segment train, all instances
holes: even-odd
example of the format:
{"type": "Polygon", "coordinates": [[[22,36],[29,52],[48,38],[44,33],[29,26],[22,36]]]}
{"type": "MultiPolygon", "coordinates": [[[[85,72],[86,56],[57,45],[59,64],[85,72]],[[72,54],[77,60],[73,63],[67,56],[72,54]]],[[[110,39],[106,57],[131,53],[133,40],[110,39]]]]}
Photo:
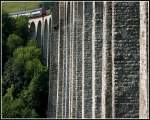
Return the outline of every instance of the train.
{"type": "Polygon", "coordinates": [[[22,16],[26,16],[30,18],[32,18],[44,16],[50,14],[50,10],[49,10],[45,8],[39,8],[37,9],[25,11],[22,11],[8,14],[12,17],[17,17],[22,16]]]}

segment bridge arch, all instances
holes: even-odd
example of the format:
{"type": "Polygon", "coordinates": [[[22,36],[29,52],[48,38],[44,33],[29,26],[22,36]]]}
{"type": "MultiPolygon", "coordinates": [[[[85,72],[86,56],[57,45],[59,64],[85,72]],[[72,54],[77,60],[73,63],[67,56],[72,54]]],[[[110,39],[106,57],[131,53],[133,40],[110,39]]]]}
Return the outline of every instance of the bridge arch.
{"type": "Polygon", "coordinates": [[[48,54],[47,52],[48,56],[47,59],[48,57],[47,62],[48,67],[51,63],[50,60],[51,62],[51,55],[50,57],[51,53],[51,51],[52,45],[51,47],[52,38],[51,40],[52,36],[52,17],[50,17],[49,20],[49,34],[48,47],[48,54]]]}
{"type": "Polygon", "coordinates": [[[31,39],[34,39],[35,41],[36,37],[36,27],[34,22],[32,22],[30,26],[30,31],[31,39]]]}
{"type": "Polygon", "coordinates": [[[44,22],[44,34],[43,47],[44,58],[44,62],[47,63],[47,58],[48,48],[47,50],[48,46],[48,25],[47,18],[44,22]]]}
{"type": "Polygon", "coordinates": [[[37,27],[37,38],[36,36],[38,47],[41,47],[42,39],[42,25],[41,21],[39,21],[37,27]]]}
{"type": "Polygon", "coordinates": [[[70,22],[70,2],[67,2],[67,24],[71,23],[70,22]]]}

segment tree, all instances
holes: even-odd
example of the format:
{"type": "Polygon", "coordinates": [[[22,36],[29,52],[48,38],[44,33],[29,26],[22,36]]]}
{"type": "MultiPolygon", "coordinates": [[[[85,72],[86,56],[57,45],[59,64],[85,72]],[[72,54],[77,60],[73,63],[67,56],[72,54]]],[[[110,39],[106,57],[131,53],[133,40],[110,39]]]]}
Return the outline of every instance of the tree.
{"type": "Polygon", "coordinates": [[[48,73],[46,67],[42,65],[40,61],[37,59],[32,60],[34,61],[29,61],[27,64],[26,68],[27,68],[30,73],[31,71],[32,79],[27,89],[22,92],[21,95],[24,99],[26,103],[28,103],[29,106],[33,108],[35,108],[36,112],[42,117],[46,117],[47,104],[48,100],[47,102],[48,92],[48,73]]]}
{"type": "MultiPolygon", "coordinates": [[[[21,104],[25,104],[26,107],[30,109],[34,109],[37,114],[41,117],[46,117],[47,104],[48,90],[48,73],[47,68],[43,65],[42,64],[40,60],[41,53],[40,49],[35,46],[37,45],[35,41],[29,41],[26,47],[23,47],[15,49],[12,57],[6,65],[7,65],[4,73],[3,84],[3,88],[5,92],[7,89],[8,85],[9,87],[13,84],[14,85],[13,90],[13,98],[15,98],[15,100],[21,100],[17,102],[21,104]]],[[[6,92],[2,95],[8,94],[6,92]]],[[[17,105],[20,107],[17,103],[16,107],[17,105]]],[[[15,109],[19,109],[18,107],[15,109]]],[[[9,106],[4,106],[7,107],[9,106]]]]}
{"type": "Polygon", "coordinates": [[[2,95],[4,96],[7,91],[7,88],[9,88],[13,82],[12,80],[13,76],[12,65],[13,63],[12,58],[9,58],[9,59],[6,63],[4,67],[3,77],[2,84],[2,95]]]}
{"type": "Polygon", "coordinates": [[[7,39],[9,35],[10,34],[16,29],[15,26],[14,22],[15,24],[15,19],[8,16],[8,12],[7,14],[4,10],[2,13],[2,51],[3,49],[2,53],[3,51],[2,58],[2,64],[3,66],[2,67],[3,69],[6,62],[7,61],[9,56],[9,52],[6,44],[7,43],[7,39]]]}
{"type": "Polygon", "coordinates": [[[7,118],[24,117],[22,118],[29,117],[27,118],[32,117],[30,118],[37,117],[46,117],[48,90],[48,72],[46,66],[44,66],[41,62],[41,52],[40,48],[37,47],[37,43],[33,40],[29,41],[28,22],[28,18],[23,16],[15,18],[10,18],[7,13],[3,13],[3,22],[2,26],[3,32],[2,36],[3,42],[3,70],[2,91],[2,95],[3,95],[2,99],[3,105],[2,107],[3,111],[2,110],[3,117],[7,118]]]}
{"type": "Polygon", "coordinates": [[[1,67],[4,68],[4,66],[10,55],[9,52],[11,51],[8,51],[7,40],[9,35],[13,33],[14,33],[23,39],[23,45],[26,45],[27,41],[30,36],[29,37],[28,24],[28,18],[24,16],[16,17],[18,18],[9,17],[8,12],[7,14],[4,10],[3,12],[2,17],[2,47],[3,51],[1,52],[3,52],[2,56],[3,62],[2,60],[3,64],[2,62],[3,66],[1,67]]]}
{"type": "Polygon", "coordinates": [[[32,117],[38,117],[38,116],[34,109],[30,109],[28,106],[27,107],[21,98],[17,98],[16,100],[13,96],[14,89],[14,85],[12,84],[10,88],[8,88],[7,93],[5,95],[2,100],[3,105],[3,109],[2,114],[4,118],[12,118],[19,117],[17,118],[21,117],[19,118],[32,117]]]}
{"type": "Polygon", "coordinates": [[[28,17],[25,16],[21,16],[16,18],[16,24],[15,22],[16,28],[15,33],[25,40],[24,42],[24,46],[27,42],[27,40],[28,40],[30,36],[29,37],[28,24],[28,17]]]}
{"type": "MultiPolygon", "coordinates": [[[[4,10],[2,13],[2,31],[3,29],[2,34],[2,39],[5,40],[6,40],[10,33],[11,34],[16,28],[14,23],[16,22],[14,18],[10,17],[9,18],[8,12],[7,14],[4,10]]],[[[4,42],[4,41],[3,40],[3,42],[4,42]]]]}
{"type": "MultiPolygon", "coordinates": [[[[31,72],[29,72],[26,66],[27,66],[28,62],[33,61],[35,59],[40,59],[40,53],[41,55],[40,49],[33,45],[32,45],[25,47],[21,47],[14,50],[12,58],[10,58],[6,64],[4,71],[3,80],[3,96],[6,92],[7,86],[11,86],[9,85],[14,84],[15,88],[14,89],[16,90],[14,90],[16,94],[15,95],[16,97],[18,92],[19,93],[22,89],[22,88],[27,86],[30,83],[32,75],[31,72]]],[[[30,43],[29,41],[28,45],[30,43]]]]}
{"type": "Polygon", "coordinates": [[[10,53],[11,53],[17,48],[21,46],[23,46],[23,39],[17,35],[13,33],[14,34],[10,34],[7,41],[7,45],[9,49],[10,53]]]}

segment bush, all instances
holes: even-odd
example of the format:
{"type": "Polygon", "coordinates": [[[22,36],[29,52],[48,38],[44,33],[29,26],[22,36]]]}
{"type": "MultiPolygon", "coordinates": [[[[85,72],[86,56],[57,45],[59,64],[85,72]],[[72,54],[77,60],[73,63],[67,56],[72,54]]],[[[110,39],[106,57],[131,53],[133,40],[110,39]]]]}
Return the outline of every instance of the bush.
{"type": "Polygon", "coordinates": [[[40,59],[41,57],[41,52],[40,48],[37,47],[37,43],[33,40],[28,41],[30,36],[29,37],[28,26],[28,18],[23,16],[19,17],[15,19],[9,17],[7,13],[4,13],[2,19],[3,19],[2,30],[3,28],[3,33],[2,37],[3,41],[3,71],[2,90],[2,96],[3,94],[2,100],[3,104],[2,109],[3,109],[2,113],[4,118],[13,118],[17,117],[19,118],[32,117],[30,118],[37,117],[46,117],[47,104],[48,96],[48,71],[46,67],[42,64],[40,59]]]}
{"type": "Polygon", "coordinates": [[[12,84],[10,88],[8,88],[7,92],[3,98],[2,101],[3,99],[2,103],[3,101],[3,109],[2,113],[4,118],[18,118],[33,117],[38,117],[38,116],[34,109],[32,109],[25,105],[25,104],[21,98],[19,98],[15,99],[13,96],[14,89],[14,85],[12,84]]]}
{"type": "Polygon", "coordinates": [[[24,39],[24,46],[26,44],[28,39],[29,39],[30,35],[29,37],[28,24],[28,18],[24,16],[19,16],[21,17],[17,17],[15,25],[16,25],[16,28],[15,33],[19,35],[20,37],[24,39]]]}
{"type": "Polygon", "coordinates": [[[7,41],[7,45],[9,49],[10,53],[11,53],[17,48],[23,46],[23,39],[17,35],[13,33],[14,34],[10,34],[7,41]]]}
{"type": "MultiPolygon", "coordinates": [[[[12,96],[16,100],[11,103],[15,105],[15,101],[18,100],[19,100],[17,105],[16,103],[16,110],[22,108],[20,104],[26,104],[25,105],[26,107],[30,109],[34,109],[37,114],[41,117],[46,117],[47,102],[48,90],[48,72],[46,67],[41,63],[40,58],[41,53],[40,49],[36,47],[36,45],[35,41],[31,41],[26,45],[29,45],[25,47],[14,49],[13,55],[12,57],[6,65],[7,65],[5,69],[3,80],[3,95],[5,95],[7,88],[11,86],[13,83],[13,92],[12,96]],[[20,102],[22,103],[19,104],[19,101],[20,102]]],[[[15,112],[16,116],[19,116],[19,113],[15,112]]],[[[8,107],[9,106],[5,105],[4,107],[8,107]]],[[[6,104],[5,102],[5,100],[4,99],[4,104],[6,104]]],[[[8,114],[8,115],[12,116],[9,114],[8,114]]]]}
{"type": "Polygon", "coordinates": [[[3,64],[2,68],[4,68],[4,64],[5,64],[9,57],[9,53],[7,45],[6,45],[8,37],[12,32],[13,34],[13,31],[15,30],[15,26],[14,22],[15,24],[15,19],[12,18],[8,16],[8,14],[4,11],[3,10],[2,17],[2,47],[3,51],[1,52],[3,52],[2,57],[2,66],[3,64]]]}

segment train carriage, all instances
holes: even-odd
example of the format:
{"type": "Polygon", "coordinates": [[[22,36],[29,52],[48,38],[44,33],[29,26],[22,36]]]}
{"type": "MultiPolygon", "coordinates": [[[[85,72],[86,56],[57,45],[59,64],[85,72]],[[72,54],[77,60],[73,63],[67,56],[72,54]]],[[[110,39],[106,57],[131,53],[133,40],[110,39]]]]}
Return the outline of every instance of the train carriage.
{"type": "Polygon", "coordinates": [[[32,10],[17,12],[8,14],[12,17],[25,16],[30,17],[28,18],[32,18],[44,16],[48,14],[50,12],[46,12],[48,11],[44,8],[40,8],[32,10]]]}

